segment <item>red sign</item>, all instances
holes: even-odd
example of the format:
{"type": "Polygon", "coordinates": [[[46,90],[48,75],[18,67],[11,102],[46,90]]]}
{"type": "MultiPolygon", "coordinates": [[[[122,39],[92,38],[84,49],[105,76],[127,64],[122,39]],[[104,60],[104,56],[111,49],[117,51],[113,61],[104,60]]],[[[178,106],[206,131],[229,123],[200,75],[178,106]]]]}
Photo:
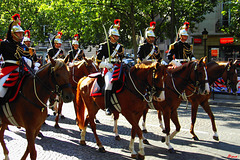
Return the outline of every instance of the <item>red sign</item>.
{"type": "Polygon", "coordinates": [[[194,38],[194,44],[201,44],[202,43],[202,39],[200,38],[194,38]]]}
{"type": "Polygon", "coordinates": [[[217,57],[219,53],[219,48],[212,48],[211,51],[211,56],[213,57],[217,57]]]}
{"type": "Polygon", "coordinates": [[[230,38],[220,38],[220,44],[226,44],[233,43],[234,42],[234,38],[232,37],[228,37],[230,38]]]}

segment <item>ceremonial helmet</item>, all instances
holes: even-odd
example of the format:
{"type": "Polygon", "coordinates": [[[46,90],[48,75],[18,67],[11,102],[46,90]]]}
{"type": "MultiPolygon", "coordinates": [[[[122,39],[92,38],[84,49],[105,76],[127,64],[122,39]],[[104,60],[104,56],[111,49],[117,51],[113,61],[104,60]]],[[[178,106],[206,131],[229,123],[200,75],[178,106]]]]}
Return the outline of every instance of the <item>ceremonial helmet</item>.
{"type": "Polygon", "coordinates": [[[114,21],[114,25],[111,26],[109,30],[109,36],[116,35],[116,36],[120,36],[119,31],[118,31],[120,28],[120,19],[115,19],[114,21]]]}
{"type": "Polygon", "coordinates": [[[183,27],[182,25],[182,29],[185,29],[187,32],[190,26],[190,23],[186,21],[185,20],[183,27]]]}
{"type": "Polygon", "coordinates": [[[156,22],[152,21],[151,23],[150,21],[150,27],[147,27],[145,31],[145,38],[150,37],[148,36],[152,37],[155,37],[154,30],[155,30],[156,22]]]}
{"type": "Polygon", "coordinates": [[[79,41],[79,36],[80,35],[76,34],[75,33],[74,38],[72,41],[72,45],[79,45],[78,39],[79,41]]]}
{"type": "Polygon", "coordinates": [[[31,41],[30,38],[30,32],[31,31],[27,30],[23,33],[25,34],[23,40],[23,42],[30,41],[31,41]]]}
{"type": "Polygon", "coordinates": [[[18,14],[16,14],[12,16],[13,22],[11,26],[11,31],[12,33],[19,32],[23,32],[25,31],[21,28],[20,24],[21,26],[20,15],[18,14]]]}
{"type": "Polygon", "coordinates": [[[186,30],[185,29],[181,29],[183,30],[180,30],[179,34],[180,38],[182,35],[187,36],[188,36],[188,34],[186,30]]]}
{"type": "Polygon", "coordinates": [[[61,35],[62,37],[62,32],[58,32],[58,33],[55,37],[54,42],[55,43],[53,44],[58,43],[62,44],[61,35]]]}

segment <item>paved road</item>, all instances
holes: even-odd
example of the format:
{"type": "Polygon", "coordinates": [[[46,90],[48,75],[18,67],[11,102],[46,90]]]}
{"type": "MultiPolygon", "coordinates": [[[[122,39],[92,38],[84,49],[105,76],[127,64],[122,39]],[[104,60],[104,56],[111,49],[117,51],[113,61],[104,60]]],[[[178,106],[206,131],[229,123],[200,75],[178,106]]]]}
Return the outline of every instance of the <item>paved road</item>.
{"type": "MultiPolygon", "coordinates": [[[[183,103],[178,110],[181,127],[181,131],[171,142],[177,153],[172,154],[168,153],[165,144],[161,142],[161,138],[163,135],[159,127],[156,111],[152,110],[148,113],[147,122],[147,128],[149,132],[145,136],[149,141],[151,145],[145,145],[145,151],[146,155],[145,159],[150,160],[160,159],[167,160],[215,160],[236,159],[240,159],[240,143],[239,139],[240,131],[240,107],[222,106],[212,105],[212,109],[215,116],[220,142],[218,142],[212,139],[213,132],[212,132],[210,120],[202,108],[199,108],[195,131],[201,141],[193,141],[189,132],[190,124],[190,109],[186,110],[183,103]]],[[[97,125],[97,132],[107,152],[105,153],[99,153],[97,150],[97,146],[92,132],[90,128],[88,128],[86,138],[87,146],[83,146],[79,145],[80,133],[78,128],[75,124],[75,120],[74,110],[71,103],[69,104],[64,104],[63,113],[67,119],[60,119],[60,125],[61,129],[54,129],[54,117],[50,109],[49,112],[51,116],[47,118],[46,123],[42,128],[42,131],[45,137],[36,139],[37,159],[42,160],[89,160],[93,159],[104,160],[117,160],[130,159],[130,153],[128,149],[130,137],[130,125],[123,116],[120,116],[119,125],[119,133],[122,139],[119,141],[114,140],[114,133],[112,132],[113,121],[111,116],[106,116],[103,111],[99,111],[97,117],[101,123],[97,125]]],[[[5,131],[5,141],[10,153],[9,155],[11,160],[16,160],[21,158],[25,150],[27,142],[26,142],[24,129],[18,129],[14,126],[10,126],[10,131],[5,131]]],[[[135,150],[138,151],[138,138],[136,138],[135,150]]],[[[0,159],[4,159],[2,150],[0,148],[0,159]]],[[[172,123],[172,131],[175,129],[172,123]]]]}

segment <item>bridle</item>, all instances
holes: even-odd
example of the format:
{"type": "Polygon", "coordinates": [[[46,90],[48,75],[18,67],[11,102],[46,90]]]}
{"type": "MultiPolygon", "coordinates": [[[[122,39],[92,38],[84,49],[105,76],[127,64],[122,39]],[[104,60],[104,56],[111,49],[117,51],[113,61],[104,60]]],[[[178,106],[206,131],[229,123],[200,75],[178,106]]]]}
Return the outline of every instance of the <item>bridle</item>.
{"type": "MultiPolygon", "coordinates": [[[[136,86],[131,76],[130,71],[128,71],[128,75],[131,82],[134,88],[138,93],[139,95],[140,93],[141,98],[142,96],[144,100],[149,103],[152,102],[152,98],[154,94],[158,91],[162,91],[166,89],[164,87],[162,88],[158,87],[153,84],[157,83],[155,82],[156,80],[155,75],[156,69],[153,69],[152,72],[153,70],[152,75],[152,84],[151,86],[147,80],[146,79],[147,88],[146,92],[144,94],[139,91],[139,90],[136,86]],[[149,100],[146,98],[149,97],[149,100]]],[[[152,70],[149,70],[147,75],[150,74],[148,73],[152,70]]],[[[134,93],[133,90],[132,93],[134,93]]],[[[128,86],[127,88],[129,89],[128,86]]]]}

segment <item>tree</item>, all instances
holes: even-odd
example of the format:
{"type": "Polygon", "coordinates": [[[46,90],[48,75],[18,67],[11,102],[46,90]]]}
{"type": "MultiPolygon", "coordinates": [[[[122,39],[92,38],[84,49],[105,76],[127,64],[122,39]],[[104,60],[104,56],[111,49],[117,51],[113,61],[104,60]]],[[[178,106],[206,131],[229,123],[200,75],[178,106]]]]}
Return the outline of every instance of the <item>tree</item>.
{"type": "Polygon", "coordinates": [[[222,12],[223,16],[230,14],[230,24],[227,26],[223,26],[222,31],[223,31],[233,36],[236,41],[239,41],[240,39],[240,2],[237,0],[232,0],[225,3],[224,8],[224,10],[222,12]]]}

